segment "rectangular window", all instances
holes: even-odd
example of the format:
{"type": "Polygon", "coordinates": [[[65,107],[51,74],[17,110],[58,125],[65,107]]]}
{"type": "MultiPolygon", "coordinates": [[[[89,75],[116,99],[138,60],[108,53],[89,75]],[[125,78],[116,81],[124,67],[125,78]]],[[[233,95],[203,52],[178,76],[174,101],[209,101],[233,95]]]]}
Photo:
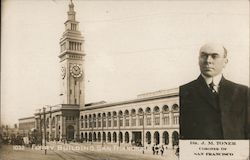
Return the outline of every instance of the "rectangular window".
{"type": "Polygon", "coordinates": [[[168,125],[169,123],[169,117],[164,115],[163,115],[162,119],[163,123],[163,125],[168,125]]]}
{"type": "Polygon", "coordinates": [[[98,119],[98,127],[101,127],[101,119],[98,119]]]}
{"type": "Polygon", "coordinates": [[[125,126],[129,126],[129,117],[126,117],[125,120],[125,126]]]}
{"type": "Polygon", "coordinates": [[[179,116],[174,116],[174,123],[175,125],[179,124],[179,116]]]}
{"type": "Polygon", "coordinates": [[[150,116],[148,117],[147,118],[147,125],[151,125],[151,116],[150,116]]]}
{"type": "Polygon", "coordinates": [[[93,121],[89,120],[89,128],[92,128],[92,122],[93,121]]]}
{"type": "Polygon", "coordinates": [[[86,119],[85,122],[85,128],[88,128],[88,124],[86,119]]]}
{"type": "Polygon", "coordinates": [[[70,88],[70,94],[72,94],[72,90],[70,88]]]}
{"type": "Polygon", "coordinates": [[[95,129],[96,126],[96,120],[94,118],[93,125],[95,129]]]}
{"type": "Polygon", "coordinates": [[[143,117],[140,117],[139,122],[139,126],[142,126],[143,124],[143,117]]]}
{"type": "Polygon", "coordinates": [[[113,126],[116,127],[117,127],[117,118],[115,117],[113,122],[113,126]]]}
{"type": "Polygon", "coordinates": [[[121,117],[120,120],[119,125],[122,126],[123,126],[123,119],[121,117]]]}
{"type": "Polygon", "coordinates": [[[106,119],[103,119],[103,127],[106,127],[106,119]]]}
{"type": "Polygon", "coordinates": [[[136,126],[136,117],[132,117],[131,125],[134,126],[136,126]]]}
{"type": "Polygon", "coordinates": [[[160,125],[160,117],[156,116],[155,119],[155,125],[160,125]]]}
{"type": "Polygon", "coordinates": [[[108,127],[111,127],[111,119],[108,119],[108,127]]]}

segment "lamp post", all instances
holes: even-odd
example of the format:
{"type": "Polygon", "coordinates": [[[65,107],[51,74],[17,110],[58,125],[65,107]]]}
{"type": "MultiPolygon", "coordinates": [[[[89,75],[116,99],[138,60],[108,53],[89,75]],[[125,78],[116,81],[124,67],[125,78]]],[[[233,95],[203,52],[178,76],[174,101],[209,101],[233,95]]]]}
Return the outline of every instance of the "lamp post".
{"type": "Polygon", "coordinates": [[[144,129],[145,131],[144,124],[144,112],[142,112],[142,116],[143,122],[142,121],[143,129],[143,145],[142,143],[143,149],[143,155],[144,153],[144,131],[145,133],[144,129]]]}
{"type": "Polygon", "coordinates": [[[44,123],[44,140],[45,152],[45,156],[47,152],[46,145],[46,126],[47,128],[46,123],[46,117],[45,112],[46,108],[44,107],[43,108],[44,123]]]}
{"type": "Polygon", "coordinates": [[[118,145],[120,148],[120,137],[121,139],[120,134],[120,115],[118,113],[118,125],[119,123],[118,128],[118,145]]]}
{"type": "MultiPolygon", "coordinates": [[[[42,126],[41,113],[41,109],[39,109],[39,124],[40,122],[39,126],[40,132],[40,137],[41,145],[42,147],[42,126]]],[[[41,148],[41,149],[42,149],[43,148],[41,148]]]]}
{"type": "Polygon", "coordinates": [[[91,146],[93,143],[93,137],[94,139],[93,131],[94,119],[94,115],[92,118],[91,125],[92,129],[92,133],[91,136],[92,134],[91,141],[91,146]]]}
{"type": "Polygon", "coordinates": [[[104,134],[103,129],[103,115],[101,115],[102,120],[101,118],[102,122],[101,124],[102,130],[102,148],[103,146],[103,132],[104,134]]]}

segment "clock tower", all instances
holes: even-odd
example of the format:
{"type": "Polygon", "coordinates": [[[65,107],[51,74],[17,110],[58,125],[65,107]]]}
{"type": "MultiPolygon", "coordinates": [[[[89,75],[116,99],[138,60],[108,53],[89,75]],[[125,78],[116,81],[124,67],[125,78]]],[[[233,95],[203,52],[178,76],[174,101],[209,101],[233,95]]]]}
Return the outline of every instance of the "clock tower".
{"type": "Polygon", "coordinates": [[[75,20],[75,17],[76,13],[74,10],[74,5],[71,0],[69,5],[68,18],[64,24],[65,24],[65,30],[60,41],[60,52],[59,59],[60,57],[61,77],[61,90],[60,94],[61,98],[61,104],[65,104],[81,106],[79,107],[81,108],[85,105],[84,98],[85,97],[84,92],[85,87],[84,84],[84,60],[85,56],[83,46],[84,39],[79,30],[79,22],[75,20]]]}

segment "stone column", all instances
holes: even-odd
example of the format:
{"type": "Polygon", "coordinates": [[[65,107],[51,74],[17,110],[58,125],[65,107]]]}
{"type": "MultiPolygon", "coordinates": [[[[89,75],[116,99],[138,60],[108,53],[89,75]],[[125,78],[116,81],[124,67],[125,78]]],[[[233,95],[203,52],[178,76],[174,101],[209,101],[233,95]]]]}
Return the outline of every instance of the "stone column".
{"type": "Polygon", "coordinates": [[[169,114],[169,122],[170,126],[173,126],[173,120],[172,111],[170,111],[169,114]]]}
{"type": "Polygon", "coordinates": [[[76,130],[74,138],[76,138],[77,142],[79,139],[79,133],[80,135],[79,126],[79,117],[76,117],[76,121],[75,119],[76,123],[76,130]]]}

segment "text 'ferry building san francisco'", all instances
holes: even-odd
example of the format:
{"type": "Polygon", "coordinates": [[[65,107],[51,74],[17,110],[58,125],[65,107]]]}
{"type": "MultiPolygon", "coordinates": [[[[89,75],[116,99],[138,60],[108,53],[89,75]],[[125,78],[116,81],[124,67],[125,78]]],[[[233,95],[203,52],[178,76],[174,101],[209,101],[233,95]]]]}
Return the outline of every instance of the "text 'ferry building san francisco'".
{"type": "Polygon", "coordinates": [[[107,103],[104,101],[85,104],[84,67],[85,56],[84,49],[84,39],[79,30],[79,22],[75,20],[76,13],[74,10],[74,5],[71,0],[69,5],[68,18],[65,23],[65,30],[60,41],[61,52],[59,54],[61,70],[61,93],[60,91],[61,100],[60,105],[51,106],[45,109],[45,115],[42,110],[35,113],[34,117],[28,117],[19,119],[19,130],[28,134],[30,125],[34,121],[35,130],[42,133],[46,132],[46,140],[68,140],[81,141],[82,143],[99,144],[116,144],[122,146],[151,146],[155,144],[173,146],[178,144],[179,134],[179,102],[178,89],[162,90],[138,95],[135,99],[113,103],[107,103]]]}

